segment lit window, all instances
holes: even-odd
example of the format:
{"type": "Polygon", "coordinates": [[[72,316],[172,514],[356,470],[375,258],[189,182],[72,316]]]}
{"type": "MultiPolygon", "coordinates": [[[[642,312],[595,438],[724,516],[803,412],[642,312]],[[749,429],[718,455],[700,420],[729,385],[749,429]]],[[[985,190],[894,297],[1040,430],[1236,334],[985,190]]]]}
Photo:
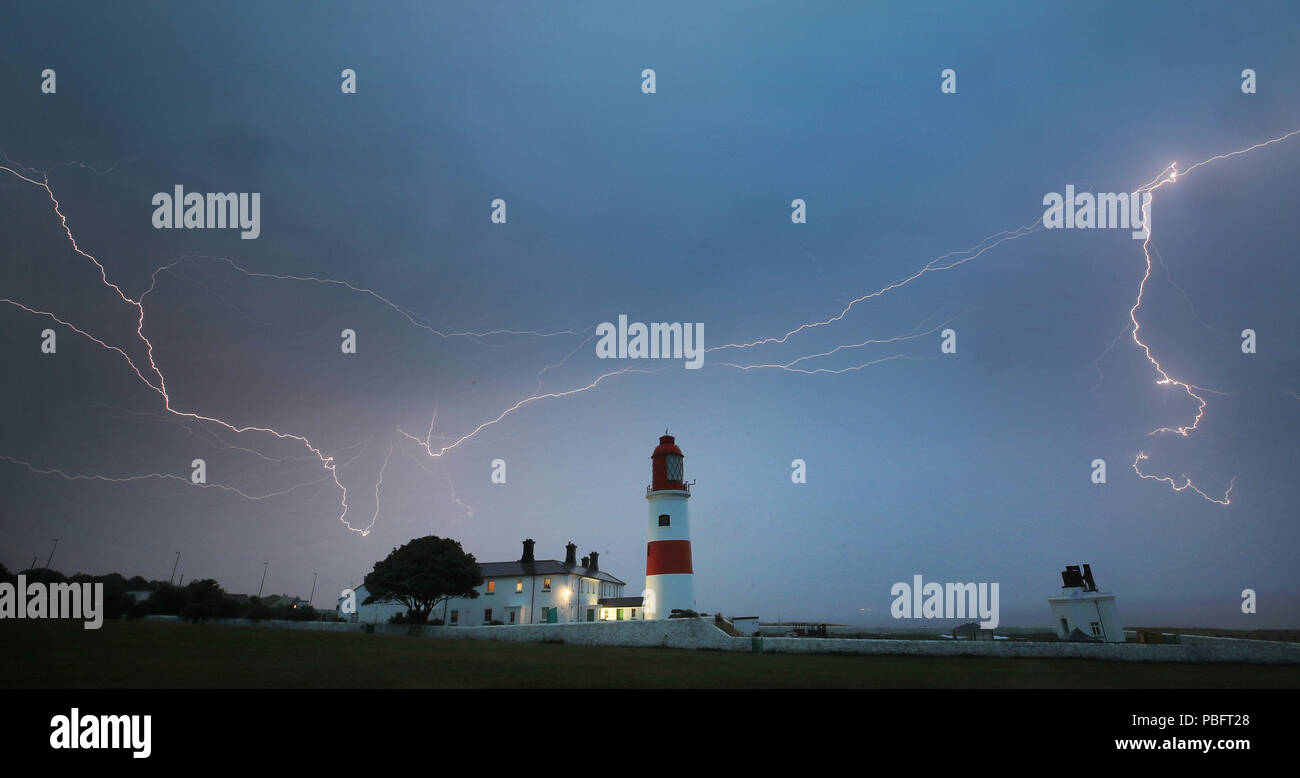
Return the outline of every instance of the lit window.
{"type": "Polygon", "coordinates": [[[544,591],[549,591],[551,588],[551,578],[544,578],[544,591]]]}
{"type": "Polygon", "coordinates": [[[522,580],[517,580],[515,589],[516,593],[522,592],[523,584],[522,580]]]}
{"type": "Polygon", "coordinates": [[[661,514],[658,518],[658,522],[660,527],[665,527],[670,526],[670,516],[667,514],[661,514]]]}
{"type": "Polygon", "coordinates": [[[494,594],[495,590],[495,581],[490,579],[487,583],[487,588],[486,593],[490,595],[490,594],[494,594]]]}

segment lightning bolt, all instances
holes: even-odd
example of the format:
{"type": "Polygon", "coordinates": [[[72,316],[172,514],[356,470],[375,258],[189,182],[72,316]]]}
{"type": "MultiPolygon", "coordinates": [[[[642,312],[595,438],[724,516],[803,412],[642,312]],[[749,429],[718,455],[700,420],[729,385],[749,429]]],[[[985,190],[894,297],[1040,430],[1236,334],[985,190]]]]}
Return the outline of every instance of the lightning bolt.
{"type": "Polygon", "coordinates": [[[1032,223],[1010,230],[1005,230],[987,236],[974,246],[964,250],[952,251],[934,258],[910,275],[892,282],[876,290],[862,295],[852,300],[837,314],[821,321],[814,321],[801,324],[778,337],[769,337],[745,343],[733,343],[706,348],[705,353],[726,349],[746,349],[763,345],[784,343],[791,337],[805,331],[830,325],[840,321],[859,303],[879,297],[904,286],[929,273],[951,270],[974,260],[1003,243],[1023,237],[1044,228],[1040,219],[1032,223]]]}
{"type": "MultiPolygon", "coordinates": [[[[1152,212],[1156,191],[1167,185],[1186,178],[1190,173],[1213,162],[1239,156],[1286,140],[1300,134],[1300,128],[1271,139],[1234,151],[1209,157],[1180,171],[1176,161],[1166,166],[1156,178],[1139,188],[1137,193],[1150,193],[1141,206],[1146,233],[1142,246],[1145,263],[1145,268],[1134,303],[1129,312],[1130,325],[1125,331],[1131,334],[1134,343],[1143,353],[1158,377],[1157,385],[1177,387],[1196,403],[1196,411],[1190,423],[1174,427],[1161,427],[1150,431],[1151,435],[1173,433],[1183,437],[1198,429],[1209,402],[1198,392],[1218,393],[1172,377],[1157,359],[1150,346],[1141,337],[1141,325],[1137,314],[1142,305],[1147,284],[1153,273],[1152,247],[1151,242],[1154,231],[1152,212]]],[[[1212,503],[1228,506],[1236,477],[1231,478],[1228,488],[1221,498],[1211,496],[1195,485],[1190,477],[1185,474],[1181,475],[1181,485],[1172,477],[1143,473],[1141,463],[1149,459],[1149,454],[1139,451],[1132,465],[1134,471],[1139,477],[1166,483],[1175,491],[1190,490],[1212,503]]]]}
{"type": "MultiPolygon", "coordinates": [[[[339,494],[340,520],[349,530],[367,536],[378,518],[381,487],[394,448],[391,442],[374,488],[375,511],[366,527],[354,527],[348,520],[348,491],[338,477],[339,463],[304,436],[258,425],[237,423],[175,407],[165,378],[154,357],[153,344],[145,334],[145,298],[156,290],[159,276],[190,260],[221,263],[250,278],[306,283],[345,288],[381,303],[410,324],[440,338],[472,338],[483,342],[498,336],[550,337],[588,334],[590,330],[525,330],[499,329],[478,332],[443,328],[377,291],[339,279],[253,271],[228,258],[188,254],[153,271],[149,287],[135,300],[110,279],[105,265],[79,246],[45,172],[25,168],[10,161],[0,169],[44,190],[74,252],[96,266],[101,283],[136,311],[136,335],[144,346],[149,369],[142,369],[124,349],[103,340],[50,311],[36,309],[5,297],[2,302],[53,321],[120,356],[144,385],[160,396],[165,413],[179,420],[191,421],[226,446],[266,457],[253,449],[231,446],[205,424],[220,427],[234,434],[253,433],[299,444],[309,453],[303,459],[315,458],[326,474],[313,483],[331,482],[339,494]]],[[[1185,437],[1197,429],[1208,405],[1201,393],[1217,393],[1171,377],[1142,338],[1138,313],[1153,270],[1151,204],[1157,190],[1212,162],[1238,156],[1288,139],[1300,133],[1299,129],[1251,146],[1202,160],[1181,171],[1174,162],[1138,191],[1153,194],[1142,207],[1148,233],[1143,243],[1145,271],[1129,314],[1130,322],[1109,346],[1103,357],[1128,333],[1143,352],[1158,376],[1157,384],[1177,386],[1198,404],[1191,424],[1154,429],[1150,434],[1174,433],[1185,437]]],[[[796,325],[780,336],[710,347],[707,352],[786,343],[793,336],[842,321],[855,306],[899,289],[931,273],[951,270],[973,261],[1001,245],[1044,229],[1040,219],[1026,225],[990,234],[971,247],[934,257],[913,273],[848,301],[836,315],[796,325]]],[[[594,389],[606,380],[629,373],[655,373],[669,368],[623,368],[602,374],[586,384],[563,391],[542,391],[544,374],[563,365],[595,336],[590,336],[557,363],[544,366],[537,376],[537,390],[459,437],[445,435],[437,446],[433,444],[436,412],[423,439],[397,428],[399,434],[419,446],[429,458],[438,459],[517,411],[534,403],[567,397],[594,389]]],[[[920,327],[904,335],[843,344],[826,351],[808,354],[783,363],[719,363],[738,370],[775,369],[804,374],[841,374],[900,359],[919,359],[905,354],[894,354],[842,368],[800,367],[805,361],[832,356],[842,351],[920,338],[938,330],[940,326],[921,332],[920,327]]],[[[71,475],[61,470],[40,468],[12,457],[1,457],[35,473],[77,480],[120,482],[154,479],[189,480],[166,472],[124,477],[71,475]]],[[[1221,499],[1206,494],[1185,475],[1178,479],[1143,473],[1139,464],[1150,457],[1141,451],[1132,465],[1139,477],[1168,483],[1174,491],[1191,490],[1213,503],[1228,505],[1236,476],[1221,499]]],[[[213,484],[209,485],[258,500],[282,495],[308,484],[299,484],[281,492],[255,496],[226,485],[213,484]]],[[[70,163],[101,173],[81,163],[70,163]]]]}

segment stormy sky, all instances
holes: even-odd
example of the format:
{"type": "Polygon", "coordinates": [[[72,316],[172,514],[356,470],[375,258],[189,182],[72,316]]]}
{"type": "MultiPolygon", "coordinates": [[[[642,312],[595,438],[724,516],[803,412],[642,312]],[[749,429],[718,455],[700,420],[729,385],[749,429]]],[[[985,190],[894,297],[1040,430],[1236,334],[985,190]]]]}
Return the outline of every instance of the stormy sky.
{"type": "Polygon", "coordinates": [[[602,321],[703,323],[706,348],[783,337],[984,238],[1038,221],[1049,191],[1132,192],[1176,160],[1182,167],[1300,129],[1298,10],[1284,3],[1003,4],[567,3],[54,4],[12,10],[0,73],[0,146],[14,171],[43,170],[79,247],[105,267],[75,252],[45,189],[0,170],[0,297],[57,315],[127,356],[11,304],[0,305],[0,562],[16,571],[59,541],[54,568],[167,578],[178,550],[185,579],[216,577],[228,591],[255,592],[267,561],[266,592],[307,595],[317,571],[316,605],[328,607],[394,546],[427,533],[456,538],[482,561],[515,559],[526,536],[550,559],[571,539],[639,593],[643,580],[648,456],[666,427],[686,452],[699,606],[732,614],[886,625],[894,581],[1000,582],[1003,624],[1046,624],[1063,565],[1089,562],[1127,624],[1295,627],[1300,619],[1296,470],[1300,376],[1296,312],[1300,137],[1205,166],[1154,193],[1151,273],[1138,314],[1143,339],[1171,377],[1206,389],[1206,415],[1187,437],[1149,432],[1192,423],[1198,403],[1159,377],[1126,330],[1146,264],[1128,230],[1039,230],[855,304],[841,319],[758,347],[709,351],[699,371],[672,360],[598,360],[592,333],[602,321]],[[192,192],[260,192],[261,236],[242,241],[237,230],[153,228],[151,197],[179,185],[192,192]],[[340,521],[342,494],[303,442],[178,417],[126,362],[154,378],[133,303],[145,292],[143,328],[174,409],[303,438],[337,463],[356,533],[340,521]],[[1232,498],[1226,507],[1132,472],[1139,451],[1146,471],[1232,498]],[[208,481],[245,493],[188,484],[193,459],[205,459],[208,481]],[[1258,591],[1258,614],[1241,614],[1242,589],[1258,591]],[[957,353],[940,353],[941,328],[955,330],[957,353]],[[943,69],[957,71],[957,94],[940,93],[943,69]],[[341,330],[357,332],[357,354],[341,353],[341,330]],[[1257,354],[1242,354],[1240,332],[1257,332],[1257,354]],[[356,94],[340,91],[342,69],[357,72],[356,94]],[[793,199],[806,201],[807,224],[791,223],[793,199]],[[57,353],[41,353],[45,328],[57,330],[57,353]],[[1244,68],[1257,72],[1257,93],[1242,94],[1244,68]],[[1107,461],[1107,483],[1092,483],[1094,459],[1107,461]],[[807,462],[807,483],[790,480],[795,458],[807,462]],[[56,93],[41,92],[44,69],[56,70],[56,93]],[[506,484],[491,483],[495,459],[506,461],[506,484]],[[506,224],[491,221],[495,199],[506,201],[506,224]],[[645,69],[655,70],[655,93],[642,92],[645,69]]]}

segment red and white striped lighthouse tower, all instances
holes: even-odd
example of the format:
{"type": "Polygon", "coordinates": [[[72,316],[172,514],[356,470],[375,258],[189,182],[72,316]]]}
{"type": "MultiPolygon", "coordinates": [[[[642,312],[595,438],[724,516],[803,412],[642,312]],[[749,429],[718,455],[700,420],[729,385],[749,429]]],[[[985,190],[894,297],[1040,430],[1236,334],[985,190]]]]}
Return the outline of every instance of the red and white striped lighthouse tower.
{"type": "Polygon", "coordinates": [[[650,619],[667,619],[674,609],[695,610],[695,601],[688,507],[689,486],[684,479],[684,456],[672,435],[664,434],[652,454],[652,481],[646,491],[649,509],[645,604],[646,617],[650,619]]]}

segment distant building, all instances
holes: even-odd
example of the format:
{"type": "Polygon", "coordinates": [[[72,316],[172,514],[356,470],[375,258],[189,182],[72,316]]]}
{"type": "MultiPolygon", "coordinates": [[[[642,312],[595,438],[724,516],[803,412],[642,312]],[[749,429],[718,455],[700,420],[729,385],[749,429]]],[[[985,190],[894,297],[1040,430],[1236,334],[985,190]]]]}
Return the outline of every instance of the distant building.
{"type": "Polygon", "coordinates": [[[958,640],[992,641],[994,638],[994,633],[992,629],[988,629],[982,628],[978,622],[968,622],[955,627],[952,631],[952,638],[958,640]]]}
{"type": "Polygon", "coordinates": [[[1098,591],[1089,564],[1084,564],[1081,571],[1079,566],[1069,566],[1061,573],[1063,584],[1060,595],[1048,597],[1058,637],[1062,640],[1092,639],[1103,642],[1125,642],[1124,632],[1119,620],[1113,593],[1098,591]],[[1071,636],[1077,631],[1080,635],[1071,636]]]}

